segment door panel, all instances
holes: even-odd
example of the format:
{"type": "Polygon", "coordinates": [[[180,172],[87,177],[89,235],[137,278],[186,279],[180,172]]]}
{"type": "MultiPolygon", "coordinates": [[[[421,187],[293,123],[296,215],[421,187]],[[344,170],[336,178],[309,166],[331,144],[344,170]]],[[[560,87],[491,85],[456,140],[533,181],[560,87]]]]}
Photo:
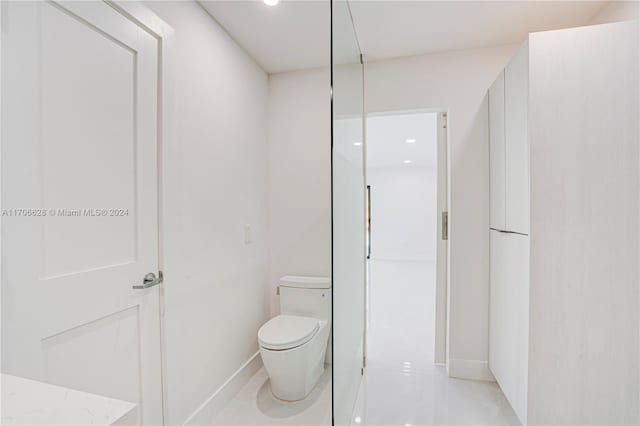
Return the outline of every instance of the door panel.
{"type": "Polygon", "coordinates": [[[529,154],[528,131],[528,51],[528,43],[524,43],[520,48],[505,70],[505,107],[506,165],[506,230],[527,234],[529,234],[529,154]]]}
{"type": "Polygon", "coordinates": [[[133,290],[147,272],[158,272],[157,152],[158,72],[157,40],[104,2],[4,2],[2,16],[2,194],[3,214],[2,263],[2,371],[140,404],[141,423],[162,424],[159,311],[159,289],[133,290]]]}
{"type": "Polygon", "coordinates": [[[448,236],[449,232],[448,219],[448,172],[447,167],[448,163],[447,118],[447,113],[438,113],[437,122],[437,207],[438,215],[437,219],[436,248],[436,282],[435,323],[435,344],[434,363],[446,364],[446,356],[447,338],[446,333],[447,327],[446,323],[447,318],[448,246],[448,236]]]}
{"type": "Polygon", "coordinates": [[[137,242],[135,232],[135,140],[135,92],[136,52],[60,9],[46,5],[42,10],[42,130],[41,151],[43,180],[42,191],[43,207],[66,206],[71,216],[67,219],[48,217],[44,218],[42,276],[47,278],[60,275],[68,275],[135,261],[137,242]],[[130,214],[117,220],[73,215],[76,209],[98,206],[117,206],[127,210],[130,214]],[[69,161],[71,154],[82,161],[69,161]],[[91,243],[96,241],[103,241],[99,246],[91,243]],[[91,245],[97,246],[91,250],[84,249],[91,245]]]}
{"type": "Polygon", "coordinates": [[[138,346],[139,337],[138,322],[139,310],[136,306],[81,326],[41,339],[44,365],[44,381],[75,389],[81,389],[88,392],[116,397],[123,400],[134,402],[139,400],[140,382],[138,376],[140,353],[138,346]],[[110,342],[108,347],[102,342],[110,342]]]}
{"type": "Polygon", "coordinates": [[[489,90],[489,104],[490,170],[490,227],[495,229],[506,230],[506,203],[505,196],[506,186],[505,143],[505,89],[504,70],[500,74],[489,90]]]}

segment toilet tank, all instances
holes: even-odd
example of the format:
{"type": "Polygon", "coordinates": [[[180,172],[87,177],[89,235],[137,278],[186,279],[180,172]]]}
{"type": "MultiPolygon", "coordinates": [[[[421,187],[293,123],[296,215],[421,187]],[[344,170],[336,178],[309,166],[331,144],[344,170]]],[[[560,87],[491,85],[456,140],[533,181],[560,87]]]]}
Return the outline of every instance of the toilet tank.
{"type": "Polygon", "coordinates": [[[326,320],[330,320],[331,312],[331,279],[327,277],[291,276],[285,276],[280,279],[279,285],[280,303],[280,308],[281,314],[307,316],[326,320]]]}

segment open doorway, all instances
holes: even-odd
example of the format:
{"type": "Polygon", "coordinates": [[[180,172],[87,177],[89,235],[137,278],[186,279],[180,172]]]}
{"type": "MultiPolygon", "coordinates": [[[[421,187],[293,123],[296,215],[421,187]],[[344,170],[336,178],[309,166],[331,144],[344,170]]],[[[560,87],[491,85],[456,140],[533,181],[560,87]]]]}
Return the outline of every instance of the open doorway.
{"type": "Polygon", "coordinates": [[[446,296],[448,223],[447,200],[447,133],[446,112],[432,111],[408,111],[410,112],[371,114],[367,118],[367,256],[369,263],[368,321],[369,325],[368,353],[375,356],[378,345],[386,348],[394,330],[403,329],[419,337],[420,348],[407,349],[411,354],[431,363],[444,364],[446,357],[446,296]]]}
{"type": "Polygon", "coordinates": [[[365,385],[386,393],[388,398],[398,398],[398,404],[386,404],[403,409],[410,398],[419,397],[403,390],[403,380],[424,372],[428,374],[445,362],[446,340],[447,200],[446,113],[438,111],[409,111],[411,112],[374,114],[368,115],[366,124],[367,148],[366,152],[368,285],[367,369],[371,372],[379,369],[382,374],[368,374],[369,381],[379,378],[388,385],[378,387],[373,382],[365,385]],[[397,372],[398,386],[393,385],[392,372],[397,372]],[[396,388],[399,392],[388,393],[389,388],[396,388]]]}

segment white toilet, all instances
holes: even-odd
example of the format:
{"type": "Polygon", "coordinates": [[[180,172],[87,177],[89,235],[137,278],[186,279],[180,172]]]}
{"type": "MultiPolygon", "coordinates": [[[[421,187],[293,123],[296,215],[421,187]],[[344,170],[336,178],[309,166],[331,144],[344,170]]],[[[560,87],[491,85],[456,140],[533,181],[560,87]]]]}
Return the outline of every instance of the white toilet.
{"type": "Polygon", "coordinates": [[[331,301],[331,280],[325,277],[286,276],[280,279],[279,287],[281,314],[273,318],[263,325],[258,332],[260,352],[265,368],[270,378],[272,392],[275,397],[287,401],[296,401],[304,399],[316,385],[324,370],[325,355],[330,331],[331,301]]]}

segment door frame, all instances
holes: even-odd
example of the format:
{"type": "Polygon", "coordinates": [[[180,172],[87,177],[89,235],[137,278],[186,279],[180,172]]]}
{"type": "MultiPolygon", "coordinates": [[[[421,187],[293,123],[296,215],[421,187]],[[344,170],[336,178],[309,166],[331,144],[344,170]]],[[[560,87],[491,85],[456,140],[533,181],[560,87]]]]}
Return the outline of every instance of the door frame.
{"type": "MultiPolygon", "coordinates": [[[[161,271],[165,271],[164,250],[164,227],[163,216],[165,199],[164,195],[163,176],[166,146],[172,144],[175,133],[175,91],[174,87],[175,65],[175,30],[164,21],[148,7],[138,1],[116,0],[102,0],[120,13],[139,26],[157,40],[158,44],[158,141],[157,146],[158,210],[158,264],[161,271]]],[[[167,278],[165,274],[164,282],[159,286],[160,336],[161,345],[160,349],[161,368],[163,424],[167,424],[169,417],[167,371],[167,348],[165,318],[165,287],[167,283],[167,278]]]]}
{"type": "MultiPolygon", "coordinates": [[[[365,127],[367,118],[373,117],[427,113],[437,113],[437,204],[437,231],[438,241],[436,255],[435,337],[434,348],[434,363],[440,365],[446,365],[448,358],[449,328],[449,270],[450,248],[448,237],[442,245],[442,213],[446,212],[449,218],[451,217],[450,202],[450,166],[449,127],[448,123],[450,114],[448,109],[443,107],[434,108],[422,108],[402,110],[378,111],[365,111],[365,127]]],[[[365,304],[366,318],[365,325],[369,320],[368,303],[365,304]]],[[[366,288],[366,294],[369,295],[369,277],[367,273],[366,288]]],[[[450,220],[447,224],[447,238],[450,234],[450,220]]],[[[369,264],[369,259],[367,259],[367,269],[369,264]]],[[[365,164],[365,178],[366,176],[366,162],[365,164]]]]}
{"type": "MultiPolygon", "coordinates": [[[[163,156],[164,146],[172,142],[174,135],[174,86],[175,34],[173,28],[166,23],[149,8],[138,1],[116,0],[101,0],[155,38],[158,43],[158,73],[157,144],[158,235],[158,265],[160,270],[164,270],[163,247],[163,186],[162,182],[164,158],[163,156]]],[[[162,394],[162,416],[164,425],[168,418],[166,371],[166,345],[164,321],[164,285],[160,285],[159,290],[159,305],[160,315],[158,319],[160,326],[160,350],[162,394]]],[[[1,148],[0,150],[0,209],[2,209],[1,183],[2,167],[1,148]]],[[[2,95],[1,72],[2,64],[0,55],[0,96],[2,95]]],[[[0,22],[2,22],[4,6],[0,5],[0,22]]],[[[2,228],[2,221],[0,221],[0,241],[3,235],[2,228]]],[[[0,262],[0,281],[2,278],[2,262],[0,262]]],[[[2,129],[2,115],[0,110],[0,129],[2,129]]],[[[2,135],[0,131],[0,148],[3,144],[2,135]]],[[[2,37],[2,26],[0,26],[0,37],[2,37]]],[[[2,254],[0,243],[0,257],[2,254]]]]}

